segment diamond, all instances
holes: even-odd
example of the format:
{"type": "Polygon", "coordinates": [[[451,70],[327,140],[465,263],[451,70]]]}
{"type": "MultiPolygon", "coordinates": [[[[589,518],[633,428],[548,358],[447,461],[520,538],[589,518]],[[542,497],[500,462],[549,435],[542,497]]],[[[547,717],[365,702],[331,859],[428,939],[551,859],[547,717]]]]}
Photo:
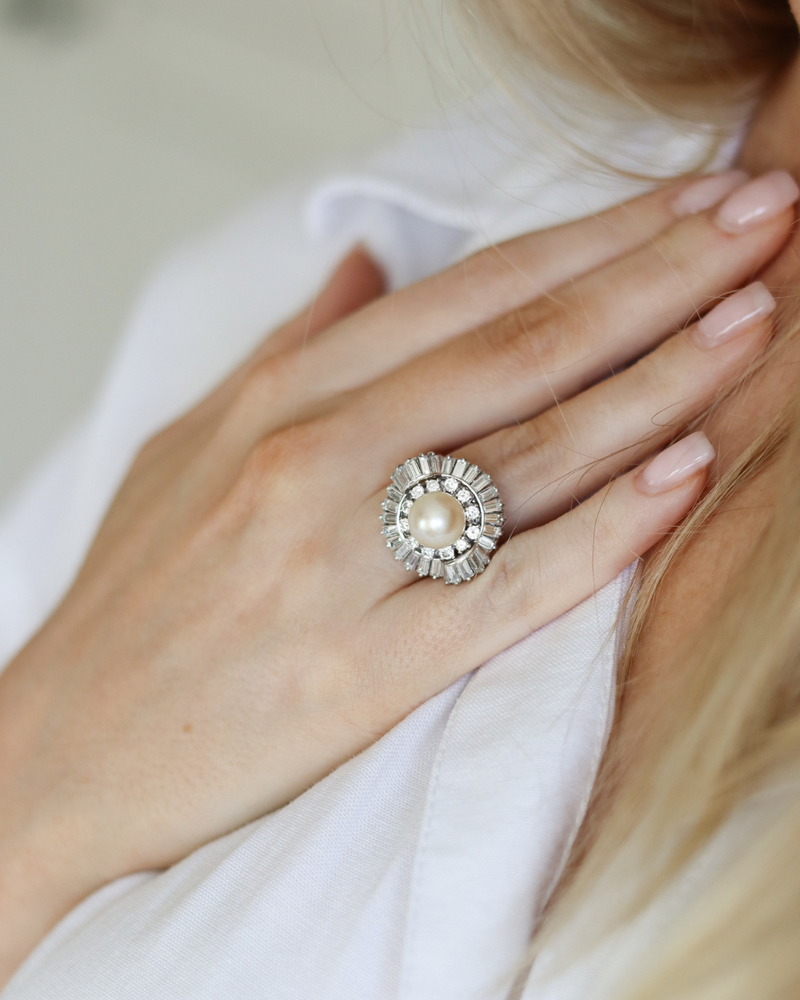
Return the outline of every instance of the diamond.
{"type": "Polygon", "coordinates": [[[466,508],[466,516],[468,520],[473,521],[480,521],[480,510],[477,506],[473,505],[466,508]]]}
{"type": "Polygon", "coordinates": [[[458,500],[463,504],[469,503],[472,499],[472,495],[470,491],[466,489],[460,489],[456,495],[458,500]]]}
{"type": "Polygon", "coordinates": [[[467,549],[469,548],[469,543],[466,539],[462,537],[456,541],[455,546],[459,553],[463,553],[467,549]]]}
{"type": "Polygon", "coordinates": [[[419,562],[419,553],[415,551],[409,555],[404,564],[406,569],[410,571],[416,569],[419,562]]]}
{"type": "Polygon", "coordinates": [[[399,490],[403,490],[408,485],[409,479],[406,474],[405,470],[402,466],[398,466],[392,476],[392,481],[399,490]]]}
{"type": "Polygon", "coordinates": [[[399,524],[401,529],[405,532],[409,532],[409,521],[406,519],[400,519],[399,524]]]}
{"type": "Polygon", "coordinates": [[[421,553],[424,558],[433,559],[435,550],[432,548],[426,547],[421,548],[421,553]]]}
{"type": "Polygon", "coordinates": [[[445,490],[450,493],[455,493],[457,490],[459,485],[457,480],[451,477],[445,480],[444,485],[445,490]]]}
{"type": "Polygon", "coordinates": [[[417,571],[420,576],[427,576],[431,566],[431,559],[423,555],[422,555],[417,566],[417,571]]]}
{"type": "Polygon", "coordinates": [[[481,532],[480,528],[476,525],[470,525],[467,529],[466,533],[468,538],[473,541],[476,541],[480,536],[481,532]]]}
{"type": "Polygon", "coordinates": [[[412,482],[420,477],[422,473],[418,462],[414,457],[406,461],[403,466],[408,480],[412,482]]]}
{"type": "Polygon", "coordinates": [[[477,573],[482,571],[489,564],[489,557],[479,546],[474,548],[468,557],[470,564],[477,573]]]}
{"type": "Polygon", "coordinates": [[[447,547],[439,550],[439,554],[441,559],[445,560],[449,560],[454,558],[454,551],[452,545],[447,547]]]}
{"type": "Polygon", "coordinates": [[[403,513],[407,514],[410,510],[413,505],[413,500],[406,500],[402,505],[401,509],[403,513]]]}
{"type": "Polygon", "coordinates": [[[411,496],[415,499],[417,499],[423,495],[425,491],[421,485],[416,485],[411,491],[411,496]]]}
{"type": "Polygon", "coordinates": [[[461,584],[461,578],[458,566],[454,564],[446,564],[444,567],[445,582],[449,584],[461,584]]]}
{"type": "Polygon", "coordinates": [[[442,577],[442,564],[441,560],[436,558],[432,560],[430,572],[430,576],[435,579],[442,577]]]}
{"type": "Polygon", "coordinates": [[[427,482],[427,490],[430,492],[440,491],[441,485],[438,480],[433,479],[427,482]]]}

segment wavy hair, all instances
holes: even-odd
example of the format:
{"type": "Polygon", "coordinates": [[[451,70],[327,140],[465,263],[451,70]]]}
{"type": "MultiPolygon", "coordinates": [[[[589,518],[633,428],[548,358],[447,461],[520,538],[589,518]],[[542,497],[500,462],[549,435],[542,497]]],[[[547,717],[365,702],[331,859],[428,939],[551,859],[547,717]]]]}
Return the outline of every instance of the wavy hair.
{"type": "MultiPolygon", "coordinates": [[[[800,404],[776,417],[649,561],[628,610],[621,673],[622,684],[665,577],[691,538],[738,489],[770,462],[782,462],[782,486],[769,526],[690,646],[675,653],[681,661],[670,699],[659,707],[633,769],[612,742],[598,780],[594,804],[568,871],[573,871],[544,920],[535,949],[567,939],[602,913],[606,932],[629,924],[648,910],[702,854],[729,819],[760,793],[800,781],[800,404]],[[627,776],[617,792],[616,776],[621,768],[627,776]]],[[[500,73],[543,74],[586,88],[593,102],[603,99],[689,124],[713,124],[769,85],[798,52],[798,30],[787,0],[456,0],[488,55],[502,53],[500,73]]],[[[800,798],[796,785],[761,812],[767,819],[669,926],[618,995],[618,1000],[784,1000],[800,996],[800,798]]],[[[781,338],[800,334],[800,318],[785,306],[773,352],[781,349],[781,338]]],[[[596,943],[592,934],[577,935],[585,950],[596,943]]]]}

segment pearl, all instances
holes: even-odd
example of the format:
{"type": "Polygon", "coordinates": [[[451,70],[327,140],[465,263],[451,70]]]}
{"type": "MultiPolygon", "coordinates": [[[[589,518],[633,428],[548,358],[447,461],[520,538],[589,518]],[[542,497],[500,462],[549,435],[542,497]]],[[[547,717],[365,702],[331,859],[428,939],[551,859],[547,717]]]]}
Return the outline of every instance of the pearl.
{"type": "Polygon", "coordinates": [[[408,513],[409,530],[421,545],[435,549],[452,545],[463,533],[466,522],[464,510],[456,498],[446,493],[439,491],[426,494],[415,501],[408,513]]]}

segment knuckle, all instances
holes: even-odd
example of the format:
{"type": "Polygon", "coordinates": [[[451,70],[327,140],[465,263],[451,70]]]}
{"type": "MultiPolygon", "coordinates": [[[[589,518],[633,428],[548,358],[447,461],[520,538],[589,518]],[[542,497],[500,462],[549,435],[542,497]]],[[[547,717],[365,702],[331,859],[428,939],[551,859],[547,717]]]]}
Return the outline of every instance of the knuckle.
{"type": "Polygon", "coordinates": [[[563,448],[561,444],[561,428],[555,424],[562,417],[554,418],[552,409],[506,434],[498,455],[498,464],[504,475],[511,483],[536,483],[546,481],[558,474],[563,464],[563,448]]]}
{"type": "Polygon", "coordinates": [[[142,470],[151,466],[164,456],[168,452],[183,438],[187,418],[183,417],[153,434],[138,448],[131,467],[132,470],[142,470]]]}
{"type": "Polygon", "coordinates": [[[497,356],[495,368],[502,379],[529,378],[532,371],[546,375],[559,370],[565,363],[565,350],[568,341],[571,352],[575,344],[575,336],[567,329],[562,309],[554,302],[537,302],[507,315],[497,322],[493,340],[497,356]]]}
{"type": "Polygon", "coordinates": [[[527,545],[505,543],[495,555],[485,573],[488,578],[488,591],[486,598],[492,612],[509,621],[517,621],[529,616],[539,602],[537,589],[536,556],[527,545]]]}
{"type": "Polygon", "coordinates": [[[313,423],[280,429],[257,441],[250,449],[242,464],[230,497],[232,506],[250,511],[270,506],[278,509],[297,504],[298,497],[310,488],[317,471],[317,459],[323,443],[319,428],[313,423]]]}
{"type": "Polygon", "coordinates": [[[244,378],[237,394],[237,405],[248,414],[254,410],[263,412],[264,407],[273,404],[287,383],[286,362],[283,357],[264,357],[253,363],[244,378]]]}
{"type": "Polygon", "coordinates": [[[531,276],[536,274],[547,265],[547,261],[539,246],[541,233],[533,233],[499,246],[493,244],[477,252],[458,266],[459,280],[464,287],[479,287],[482,297],[487,296],[500,305],[508,300],[509,291],[526,291],[530,299],[531,276]]]}
{"type": "MultiPolygon", "coordinates": [[[[496,451],[498,478],[504,491],[515,497],[514,512],[520,517],[533,502],[533,512],[564,488],[565,478],[580,470],[582,464],[575,449],[565,447],[564,440],[570,441],[569,432],[565,433],[562,413],[552,409],[534,420],[506,433],[502,447],[496,451]]],[[[592,459],[587,456],[584,464],[590,467],[592,459]]]]}

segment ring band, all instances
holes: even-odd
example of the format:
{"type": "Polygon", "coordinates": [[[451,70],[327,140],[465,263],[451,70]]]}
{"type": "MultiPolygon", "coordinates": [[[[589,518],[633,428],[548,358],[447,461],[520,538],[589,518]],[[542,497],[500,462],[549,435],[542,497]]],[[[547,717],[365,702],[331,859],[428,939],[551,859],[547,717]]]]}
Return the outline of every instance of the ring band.
{"type": "Polygon", "coordinates": [[[398,466],[387,489],[387,497],[382,503],[383,513],[380,517],[388,546],[409,571],[416,571],[420,576],[443,577],[446,584],[456,584],[473,579],[485,569],[501,535],[504,521],[503,506],[496,487],[487,473],[465,459],[429,453],[407,460],[398,466]]]}

